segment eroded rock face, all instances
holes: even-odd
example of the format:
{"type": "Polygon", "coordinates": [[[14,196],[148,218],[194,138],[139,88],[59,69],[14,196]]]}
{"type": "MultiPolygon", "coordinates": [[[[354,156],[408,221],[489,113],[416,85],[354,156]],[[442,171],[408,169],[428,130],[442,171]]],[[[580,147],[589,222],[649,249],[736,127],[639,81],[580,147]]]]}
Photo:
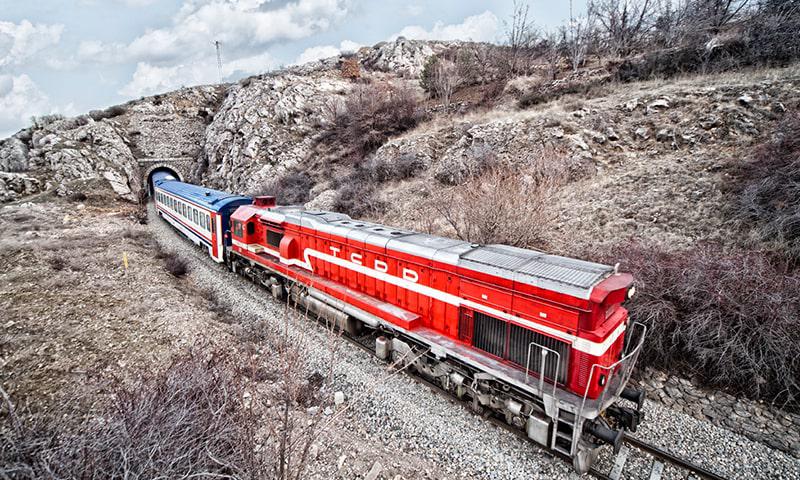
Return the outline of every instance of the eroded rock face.
{"type": "Polygon", "coordinates": [[[202,155],[208,166],[202,180],[208,184],[220,188],[246,192],[270,180],[280,173],[306,159],[312,146],[313,136],[319,132],[319,125],[327,121],[324,114],[327,103],[341,101],[340,97],[353,85],[331,72],[309,76],[290,74],[251,79],[246,84],[232,87],[215,118],[206,131],[202,155]]]}
{"type": "Polygon", "coordinates": [[[38,179],[29,176],[23,173],[0,172],[0,202],[4,202],[13,201],[19,198],[37,193],[41,190],[41,185],[38,179]]]}
{"type": "Polygon", "coordinates": [[[366,68],[386,72],[391,72],[403,77],[418,77],[421,73],[428,58],[449,48],[460,44],[463,42],[434,42],[414,40],[409,40],[399,36],[394,42],[382,42],[371,48],[366,48],[359,51],[359,55],[361,62],[366,68]]]}

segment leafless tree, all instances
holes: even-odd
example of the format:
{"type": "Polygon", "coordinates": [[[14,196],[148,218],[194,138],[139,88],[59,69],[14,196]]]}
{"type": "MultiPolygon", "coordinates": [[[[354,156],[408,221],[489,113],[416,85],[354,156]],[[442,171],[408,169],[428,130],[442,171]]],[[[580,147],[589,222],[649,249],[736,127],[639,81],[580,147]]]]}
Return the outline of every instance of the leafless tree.
{"type": "Polygon", "coordinates": [[[458,71],[454,63],[444,59],[440,59],[436,64],[434,69],[432,82],[436,97],[440,99],[446,111],[450,111],[450,103],[452,94],[459,83],[459,76],[458,71]]]}
{"type": "Polygon", "coordinates": [[[739,16],[749,4],[749,0],[696,0],[691,3],[689,21],[694,25],[702,26],[708,34],[713,35],[717,34],[724,26],[737,19],[739,16]]]}
{"type": "Polygon", "coordinates": [[[547,65],[548,79],[552,81],[556,79],[559,71],[562,56],[559,35],[555,32],[548,32],[544,38],[542,43],[543,49],[543,58],[547,65]]]}
{"type": "Polygon", "coordinates": [[[515,75],[523,72],[527,70],[532,50],[538,40],[539,35],[532,21],[528,19],[529,6],[515,0],[513,4],[513,11],[510,21],[505,22],[505,32],[507,49],[505,66],[509,75],[515,75]]]}
{"type": "Polygon", "coordinates": [[[584,63],[588,52],[592,43],[594,32],[594,25],[590,10],[585,16],[579,16],[572,18],[567,26],[561,29],[562,42],[566,56],[573,71],[577,71],[584,63]]]}
{"type": "Polygon", "coordinates": [[[624,56],[628,55],[643,43],[645,35],[650,31],[654,21],[655,0],[591,0],[588,7],[591,15],[595,18],[599,27],[604,35],[607,42],[609,51],[616,56],[624,56]]]}

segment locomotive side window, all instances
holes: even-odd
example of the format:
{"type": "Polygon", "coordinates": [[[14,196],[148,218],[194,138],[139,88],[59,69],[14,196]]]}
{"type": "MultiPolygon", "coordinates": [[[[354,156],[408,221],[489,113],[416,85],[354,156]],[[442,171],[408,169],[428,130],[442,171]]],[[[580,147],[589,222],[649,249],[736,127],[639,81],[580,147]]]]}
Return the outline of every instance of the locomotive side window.
{"type": "Polygon", "coordinates": [[[277,249],[280,245],[280,243],[283,237],[283,233],[278,231],[268,230],[266,239],[268,244],[269,245],[277,249]]]}
{"type": "Polygon", "coordinates": [[[246,229],[247,231],[247,235],[253,235],[255,232],[255,226],[253,222],[248,222],[247,225],[246,229]]]}
{"type": "Polygon", "coordinates": [[[237,221],[233,221],[233,231],[234,235],[238,237],[242,237],[243,235],[242,225],[241,222],[237,221]]]}

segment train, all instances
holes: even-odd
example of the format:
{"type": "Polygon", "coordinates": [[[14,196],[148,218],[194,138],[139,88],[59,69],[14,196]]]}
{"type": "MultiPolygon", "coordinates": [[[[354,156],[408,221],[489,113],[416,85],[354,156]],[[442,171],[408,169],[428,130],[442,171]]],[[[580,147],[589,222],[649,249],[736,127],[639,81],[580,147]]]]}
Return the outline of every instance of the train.
{"type": "Polygon", "coordinates": [[[157,214],[188,239],[208,252],[209,258],[265,287],[265,294],[297,304],[352,336],[373,332],[376,356],[403,366],[466,402],[475,410],[496,415],[545,448],[569,458],[578,473],[587,473],[605,444],[619,450],[625,431],[635,431],[643,417],[644,392],[628,385],[647,331],[643,325],[630,319],[624,304],[635,292],[631,275],[611,266],[504,245],[482,245],[354,219],[342,213],[308,210],[300,206],[280,206],[272,196],[249,197],[193,185],[167,176],[154,180],[153,196],[157,214]]]}

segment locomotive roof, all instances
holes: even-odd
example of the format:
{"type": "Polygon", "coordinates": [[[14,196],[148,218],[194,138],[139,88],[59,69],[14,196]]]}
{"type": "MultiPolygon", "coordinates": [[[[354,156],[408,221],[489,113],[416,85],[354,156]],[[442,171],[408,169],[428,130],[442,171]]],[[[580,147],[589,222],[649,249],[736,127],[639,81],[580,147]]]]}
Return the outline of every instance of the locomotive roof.
{"type": "Polygon", "coordinates": [[[540,251],[501,245],[479,245],[459,240],[419,233],[354,219],[344,214],[334,212],[305,210],[301,207],[275,207],[262,210],[262,216],[276,222],[287,222],[339,236],[449,264],[493,275],[588,300],[594,286],[614,272],[614,268],[606,265],[549,254],[540,251]]]}
{"type": "Polygon", "coordinates": [[[251,197],[242,196],[174,180],[160,180],[155,182],[156,186],[168,192],[186,199],[211,210],[217,211],[235,201],[245,200],[250,201],[251,197]]]}

